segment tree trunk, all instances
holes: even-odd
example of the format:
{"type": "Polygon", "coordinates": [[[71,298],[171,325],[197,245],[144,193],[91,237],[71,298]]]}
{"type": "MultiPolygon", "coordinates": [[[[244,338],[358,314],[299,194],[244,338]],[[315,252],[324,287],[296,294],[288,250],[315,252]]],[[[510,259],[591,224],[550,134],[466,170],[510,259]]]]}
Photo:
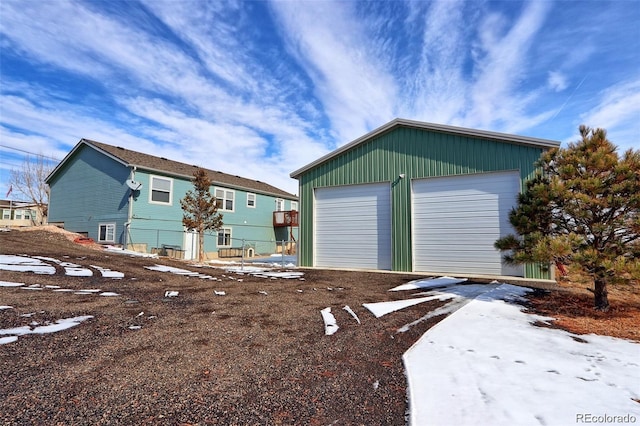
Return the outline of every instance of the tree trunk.
{"type": "Polygon", "coordinates": [[[198,260],[201,264],[204,260],[204,231],[205,230],[201,229],[198,232],[198,244],[199,248],[198,249],[198,260]]]}
{"type": "Polygon", "coordinates": [[[607,282],[606,277],[596,274],[594,281],[594,300],[596,309],[602,311],[608,311],[609,307],[607,286],[607,282]]]}

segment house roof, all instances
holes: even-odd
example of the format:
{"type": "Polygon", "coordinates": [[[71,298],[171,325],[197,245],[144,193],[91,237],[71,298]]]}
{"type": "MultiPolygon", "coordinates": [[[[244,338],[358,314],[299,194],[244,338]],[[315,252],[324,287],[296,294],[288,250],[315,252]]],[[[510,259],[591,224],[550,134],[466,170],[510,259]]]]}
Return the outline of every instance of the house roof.
{"type": "MultiPolygon", "coordinates": [[[[84,145],[88,146],[110,157],[128,167],[135,167],[139,169],[156,172],[184,179],[191,180],[194,172],[199,166],[179,162],[99,142],[82,138],[79,142],[46,179],[47,183],[52,178],[74,152],[84,145]]],[[[213,185],[217,185],[290,199],[297,200],[297,196],[263,182],[204,168],[207,171],[213,185]]]]}
{"type": "Polygon", "coordinates": [[[473,129],[397,118],[366,134],[295,171],[289,175],[293,178],[297,178],[304,173],[357,146],[394,129],[400,127],[407,127],[443,133],[456,134],[481,138],[510,143],[541,147],[546,149],[550,148],[559,147],[561,142],[556,141],[502,133],[473,129]]]}

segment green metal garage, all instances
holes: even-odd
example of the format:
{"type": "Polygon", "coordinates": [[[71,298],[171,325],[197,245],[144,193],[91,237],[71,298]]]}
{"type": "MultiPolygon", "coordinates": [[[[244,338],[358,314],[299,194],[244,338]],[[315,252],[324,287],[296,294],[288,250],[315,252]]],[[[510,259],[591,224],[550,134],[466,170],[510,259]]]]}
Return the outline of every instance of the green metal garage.
{"type": "Polygon", "coordinates": [[[300,218],[299,265],[312,267],[385,270],[481,276],[517,276],[535,279],[550,278],[549,274],[537,265],[513,266],[504,264],[500,252],[493,247],[494,240],[513,231],[508,220],[508,215],[526,181],[534,176],[536,162],[544,150],[559,146],[561,142],[493,132],[400,119],[396,119],[292,173],[291,177],[299,180],[300,218]]]}

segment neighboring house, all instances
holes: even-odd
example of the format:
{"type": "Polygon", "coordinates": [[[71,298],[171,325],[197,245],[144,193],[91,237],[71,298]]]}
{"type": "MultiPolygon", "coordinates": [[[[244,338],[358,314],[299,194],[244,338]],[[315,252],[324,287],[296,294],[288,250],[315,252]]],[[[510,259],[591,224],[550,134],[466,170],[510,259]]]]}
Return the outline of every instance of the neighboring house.
{"type": "Polygon", "coordinates": [[[36,226],[45,224],[42,221],[45,216],[43,215],[41,207],[34,203],[9,200],[0,200],[0,226],[5,227],[17,227],[36,226]]]}
{"type": "Polygon", "coordinates": [[[420,272],[436,274],[503,276],[524,276],[528,278],[551,278],[550,273],[538,265],[514,266],[505,265],[500,252],[494,248],[495,239],[513,232],[508,219],[509,211],[517,203],[517,195],[536,171],[535,163],[543,151],[559,146],[561,142],[400,119],[396,119],[292,173],[291,177],[299,179],[300,211],[300,241],[298,257],[300,266],[329,267],[420,272]]]}
{"type": "MultiPolygon", "coordinates": [[[[149,252],[170,250],[183,258],[192,259],[197,257],[197,234],[184,229],[182,223],[183,211],[179,202],[193,186],[192,179],[196,166],[89,140],[82,139],[45,180],[50,185],[49,222],[63,224],[65,229],[85,235],[100,243],[117,244],[139,251],[149,252]]],[[[276,247],[275,241],[292,240],[297,236],[297,197],[266,183],[207,169],[212,184],[211,191],[219,202],[219,212],[223,214],[223,228],[205,237],[205,250],[209,258],[224,253],[243,254],[229,249],[242,247],[243,241],[251,254],[274,252],[276,247]],[[295,224],[291,220],[276,224],[276,218],[285,213],[288,218],[295,217],[295,224]],[[260,248],[257,243],[264,243],[260,248]]],[[[292,249],[291,242],[286,248],[292,249]]]]}

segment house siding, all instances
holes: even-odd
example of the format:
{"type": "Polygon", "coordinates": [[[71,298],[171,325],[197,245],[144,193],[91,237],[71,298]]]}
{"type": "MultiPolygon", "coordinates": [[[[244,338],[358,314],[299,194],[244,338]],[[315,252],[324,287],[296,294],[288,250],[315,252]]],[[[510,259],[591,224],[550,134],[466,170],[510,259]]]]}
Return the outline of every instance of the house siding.
{"type": "Polygon", "coordinates": [[[129,170],[126,166],[87,147],[81,147],[68,162],[68,166],[58,174],[49,182],[50,186],[49,222],[54,223],[63,222],[65,229],[74,232],[85,233],[91,238],[98,241],[98,227],[100,223],[116,223],[116,243],[122,243],[124,236],[124,224],[127,219],[128,205],[126,180],[129,176],[129,170]]]}
{"type": "MultiPolygon", "coordinates": [[[[191,181],[156,172],[150,172],[143,170],[137,170],[135,180],[143,184],[133,203],[133,210],[129,238],[129,244],[147,244],[147,250],[164,245],[183,245],[183,227],[182,222],[183,212],[180,202],[189,190],[193,190],[193,185],[191,181]],[[172,196],[172,201],[170,205],[165,205],[154,203],[149,203],[152,176],[159,176],[173,179],[172,196]]],[[[232,247],[241,247],[243,239],[249,241],[275,242],[277,240],[288,239],[288,232],[272,226],[272,213],[275,209],[275,197],[248,191],[241,190],[219,185],[213,185],[210,190],[213,195],[216,188],[223,188],[234,192],[234,211],[218,210],[223,216],[223,227],[232,229],[232,247]],[[248,192],[256,195],[255,207],[251,208],[247,206],[246,200],[248,192]]],[[[216,235],[216,231],[207,231],[204,248],[206,252],[214,252],[218,250],[216,235]]],[[[285,206],[290,207],[291,200],[285,200],[285,206]]]]}
{"type": "MultiPolygon", "coordinates": [[[[392,228],[392,269],[396,271],[412,271],[411,212],[411,180],[420,178],[480,173],[504,170],[517,170],[520,175],[522,189],[527,180],[534,176],[536,163],[544,148],[519,144],[408,127],[397,127],[387,132],[376,136],[304,172],[298,177],[300,188],[300,233],[299,262],[300,266],[313,266],[313,235],[314,189],[329,186],[382,182],[388,182],[391,186],[392,228]],[[406,175],[402,180],[398,178],[400,174],[406,175]]],[[[536,265],[527,265],[525,273],[528,278],[549,278],[549,274],[536,265]]]]}

